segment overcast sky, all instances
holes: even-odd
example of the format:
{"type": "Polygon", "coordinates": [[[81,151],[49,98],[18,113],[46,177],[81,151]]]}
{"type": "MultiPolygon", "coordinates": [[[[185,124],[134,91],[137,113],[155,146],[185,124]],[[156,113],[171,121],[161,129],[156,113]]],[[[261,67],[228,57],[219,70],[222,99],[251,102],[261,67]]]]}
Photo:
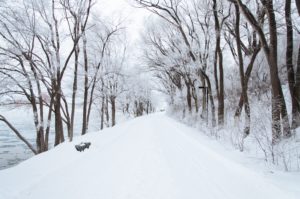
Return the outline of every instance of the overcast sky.
{"type": "Polygon", "coordinates": [[[139,34],[141,29],[142,30],[145,19],[150,14],[147,10],[133,7],[132,4],[133,6],[132,0],[97,0],[97,8],[99,11],[100,16],[104,16],[103,17],[117,20],[118,19],[124,20],[125,21],[127,30],[130,41],[133,42],[137,39],[138,39],[140,34],[139,34]]]}

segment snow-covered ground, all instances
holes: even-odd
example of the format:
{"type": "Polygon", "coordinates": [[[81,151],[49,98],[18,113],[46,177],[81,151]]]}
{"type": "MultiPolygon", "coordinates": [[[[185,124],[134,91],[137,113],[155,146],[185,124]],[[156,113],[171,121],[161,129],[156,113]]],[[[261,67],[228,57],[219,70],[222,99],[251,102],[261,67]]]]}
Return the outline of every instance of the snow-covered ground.
{"type": "Polygon", "coordinates": [[[216,199],[264,199],[268,198],[277,199],[287,199],[300,198],[300,173],[286,173],[251,164],[243,154],[225,148],[196,130],[188,127],[170,118],[163,113],[157,113],[139,118],[120,124],[113,128],[76,138],[73,143],[65,143],[50,151],[34,157],[12,168],[0,171],[0,199],[29,199],[66,198],[79,199],[88,198],[123,199],[127,198],[132,199],[191,199],[195,198],[216,199]],[[83,141],[88,141],[92,143],[90,148],[80,153],[75,150],[74,145],[83,141]]]}
{"type": "MultiPolygon", "coordinates": [[[[34,155],[28,147],[2,122],[0,122],[0,170],[8,168],[17,164],[33,156],[34,155]]],[[[34,147],[35,145],[35,140],[36,136],[34,128],[32,111],[28,108],[24,107],[20,107],[13,109],[4,108],[0,107],[0,111],[21,133],[34,147]]],[[[89,129],[92,132],[96,131],[100,129],[100,119],[98,111],[94,111],[91,116],[91,120],[90,124],[89,129]]],[[[82,108],[78,108],[76,111],[76,120],[77,122],[74,127],[75,131],[75,136],[81,135],[82,121],[82,108]]],[[[131,117],[127,115],[123,115],[121,112],[117,112],[117,123],[122,123],[131,117]]],[[[50,133],[50,140],[49,147],[52,148],[54,141],[54,121],[52,121],[52,127],[50,133]]],[[[67,132],[66,126],[64,131],[67,132]]]]}

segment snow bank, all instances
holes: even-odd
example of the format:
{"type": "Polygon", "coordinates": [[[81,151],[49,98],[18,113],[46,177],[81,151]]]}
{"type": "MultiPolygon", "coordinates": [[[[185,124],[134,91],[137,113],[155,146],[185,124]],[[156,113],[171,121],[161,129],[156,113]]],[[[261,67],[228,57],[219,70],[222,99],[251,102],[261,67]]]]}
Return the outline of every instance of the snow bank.
{"type": "Polygon", "coordinates": [[[285,173],[265,170],[260,167],[254,167],[248,164],[248,160],[243,156],[235,151],[227,149],[197,131],[177,122],[160,113],[138,118],[121,124],[113,128],[76,138],[72,143],[65,143],[50,151],[34,157],[12,168],[0,171],[0,199],[25,199],[70,198],[75,199],[89,198],[126,199],[124,198],[137,199],[187,199],[199,198],[212,199],[263,199],[267,198],[278,199],[288,199],[299,198],[300,194],[299,184],[300,180],[300,173],[285,173]],[[92,143],[89,149],[82,152],[75,151],[74,145],[87,140],[92,143]]]}

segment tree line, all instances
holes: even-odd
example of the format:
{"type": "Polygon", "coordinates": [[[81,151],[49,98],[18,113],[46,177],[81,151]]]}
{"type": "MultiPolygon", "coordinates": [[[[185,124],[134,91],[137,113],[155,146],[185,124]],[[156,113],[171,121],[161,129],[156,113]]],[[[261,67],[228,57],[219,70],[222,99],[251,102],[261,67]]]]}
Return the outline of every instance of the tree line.
{"type": "Polygon", "coordinates": [[[134,0],[135,6],[146,9],[157,16],[148,25],[143,37],[145,47],[143,57],[148,66],[164,87],[163,92],[167,94],[172,105],[176,110],[183,110],[185,114],[196,114],[201,111],[200,116],[213,127],[223,128],[226,115],[226,98],[231,94],[225,85],[227,80],[224,74],[236,72],[239,78],[239,91],[235,97],[239,99],[233,117],[239,118],[243,115],[244,139],[251,133],[251,106],[249,96],[250,84],[256,84],[254,74],[259,64],[258,57],[263,57],[263,68],[268,71],[266,76],[267,82],[265,91],[271,93],[272,143],[277,143],[283,138],[287,138],[292,135],[292,131],[300,126],[300,60],[299,31],[300,1],[258,0],[254,1],[230,0],[225,1],[217,0],[134,0]],[[283,92],[283,87],[287,83],[291,100],[292,110],[289,116],[286,101],[283,92]],[[281,54],[285,54],[284,60],[279,58],[281,54]]]}
{"type": "Polygon", "coordinates": [[[121,20],[105,19],[98,14],[97,5],[93,0],[52,0],[48,1],[30,0],[24,0],[16,2],[1,1],[0,12],[0,79],[1,85],[0,92],[1,106],[5,107],[24,106],[29,108],[32,112],[36,138],[36,143],[32,144],[23,136],[23,132],[14,126],[14,120],[9,121],[4,115],[0,113],[0,121],[4,122],[31,150],[35,155],[49,150],[49,135],[54,130],[54,147],[67,140],[72,141],[75,130],[76,118],[81,118],[81,135],[87,134],[89,128],[92,112],[99,112],[99,129],[116,124],[116,114],[119,110],[138,117],[143,114],[152,112],[154,108],[149,94],[144,94],[150,90],[141,91],[140,86],[131,86],[141,80],[129,76],[128,47],[126,40],[125,28],[121,20]]]}

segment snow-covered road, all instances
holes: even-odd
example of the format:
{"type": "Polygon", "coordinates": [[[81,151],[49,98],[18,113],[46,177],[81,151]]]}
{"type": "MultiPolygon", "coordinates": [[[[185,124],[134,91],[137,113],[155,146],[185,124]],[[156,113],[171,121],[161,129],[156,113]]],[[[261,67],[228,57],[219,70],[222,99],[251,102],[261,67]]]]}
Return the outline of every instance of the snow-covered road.
{"type": "Polygon", "coordinates": [[[196,131],[177,122],[160,113],[136,119],[99,133],[93,133],[77,139],[72,143],[66,143],[49,152],[35,157],[11,169],[0,171],[0,199],[7,199],[51,199],[173,199],[255,199],[288,199],[299,198],[296,193],[292,193],[281,187],[265,176],[229,158],[224,157],[220,151],[210,146],[208,139],[195,139],[194,135],[196,131]],[[75,151],[74,144],[81,141],[92,141],[91,148],[81,153],[75,151]]]}

